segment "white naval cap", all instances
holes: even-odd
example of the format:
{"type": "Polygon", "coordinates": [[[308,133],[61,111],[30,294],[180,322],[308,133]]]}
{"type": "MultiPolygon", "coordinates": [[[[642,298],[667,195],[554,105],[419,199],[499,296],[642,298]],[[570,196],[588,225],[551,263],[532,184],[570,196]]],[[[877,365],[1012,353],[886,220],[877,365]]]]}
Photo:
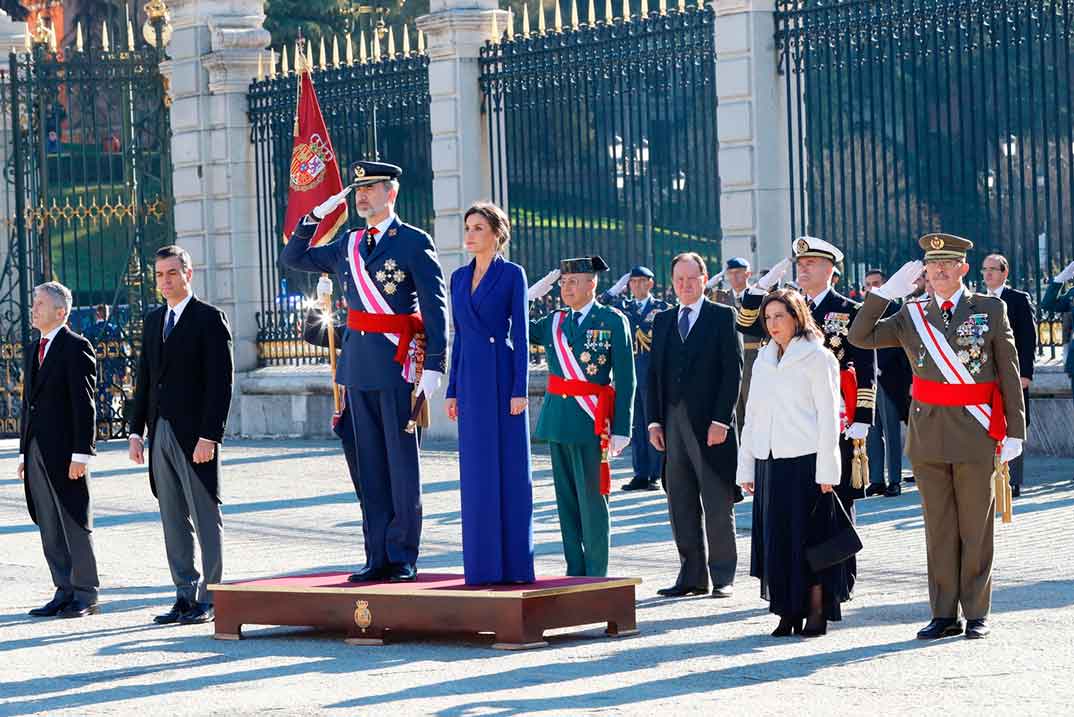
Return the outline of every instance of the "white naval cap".
{"type": "Polygon", "coordinates": [[[815,237],[807,236],[801,236],[796,239],[793,244],[793,255],[795,259],[802,257],[818,257],[827,259],[833,262],[833,264],[838,264],[842,262],[844,258],[843,252],[831,243],[815,237]]]}

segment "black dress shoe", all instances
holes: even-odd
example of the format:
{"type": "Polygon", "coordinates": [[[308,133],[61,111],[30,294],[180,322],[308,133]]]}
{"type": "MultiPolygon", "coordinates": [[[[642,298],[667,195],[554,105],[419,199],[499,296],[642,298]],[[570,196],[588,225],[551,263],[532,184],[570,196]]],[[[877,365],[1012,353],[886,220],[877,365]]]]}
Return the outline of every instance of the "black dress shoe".
{"type": "Polygon", "coordinates": [[[391,582],[409,582],[416,581],[417,575],[416,567],[410,564],[394,564],[387,570],[387,579],[391,582]]]}
{"type": "Polygon", "coordinates": [[[73,598],[65,596],[56,596],[43,606],[29,610],[29,615],[36,617],[53,617],[59,614],[73,598]]]}
{"type": "Polygon", "coordinates": [[[383,568],[366,567],[361,570],[349,576],[347,581],[353,583],[375,582],[385,577],[383,568]]]}
{"type": "Polygon", "coordinates": [[[188,611],[183,613],[179,619],[179,623],[184,625],[203,624],[213,621],[215,616],[214,608],[212,604],[195,603],[188,611]]]}
{"type": "Polygon", "coordinates": [[[965,636],[968,639],[982,639],[988,636],[991,631],[986,618],[977,618],[975,619],[967,619],[966,625],[965,636]]]}
{"type": "Polygon", "coordinates": [[[66,604],[62,611],[58,612],[58,617],[66,619],[79,618],[99,613],[99,604],[95,602],[89,603],[81,599],[75,598],[66,604]]]}
{"type": "Polygon", "coordinates": [[[157,624],[174,624],[179,622],[182,615],[189,611],[192,607],[191,603],[185,599],[179,598],[168,612],[154,617],[153,621],[157,624]]]}
{"type": "Polygon", "coordinates": [[[680,597],[694,595],[703,595],[708,593],[708,589],[703,587],[691,587],[681,586],[676,584],[670,587],[657,590],[658,595],[666,597],[680,597]]]}
{"type": "Polygon", "coordinates": [[[884,484],[873,483],[868,486],[866,490],[866,497],[871,497],[884,495],[886,491],[884,484]]]}
{"type": "Polygon", "coordinates": [[[928,625],[917,633],[917,638],[923,640],[931,640],[958,635],[963,632],[963,626],[961,621],[956,618],[934,618],[928,625]]]}
{"type": "Polygon", "coordinates": [[[645,490],[650,491],[657,491],[661,490],[661,485],[659,477],[653,477],[648,480],[645,490]]]}
{"type": "Polygon", "coordinates": [[[729,584],[725,585],[718,585],[714,586],[711,592],[711,597],[716,598],[729,598],[733,596],[734,590],[733,585],[729,584]]]}
{"type": "Polygon", "coordinates": [[[635,476],[627,483],[620,488],[624,491],[650,490],[650,482],[647,477],[639,476],[635,476]]]}
{"type": "Polygon", "coordinates": [[[1011,485],[1011,491],[1012,497],[1020,497],[1021,493],[1021,485],[1011,485]]]}
{"type": "Polygon", "coordinates": [[[803,637],[809,638],[822,636],[826,635],[827,629],[827,619],[822,619],[816,623],[811,625],[807,619],[805,626],[800,630],[799,634],[803,637]]]}
{"type": "Polygon", "coordinates": [[[916,482],[915,476],[911,475],[910,476],[903,478],[903,481],[907,483],[911,483],[912,484],[916,482]]]}
{"type": "Polygon", "coordinates": [[[888,486],[884,492],[884,497],[896,497],[901,495],[901,484],[893,484],[888,486]]]}

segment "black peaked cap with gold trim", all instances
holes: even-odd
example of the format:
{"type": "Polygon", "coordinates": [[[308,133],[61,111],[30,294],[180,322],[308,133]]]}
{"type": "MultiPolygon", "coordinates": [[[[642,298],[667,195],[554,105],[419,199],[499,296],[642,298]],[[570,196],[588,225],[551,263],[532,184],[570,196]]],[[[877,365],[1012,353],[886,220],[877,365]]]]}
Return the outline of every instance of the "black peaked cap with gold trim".
{"type": "Polygon", "coordinates": [[[367,186],[381,182],[397,179],[403,174],[402,170],[399,166],[387,163],[361,160],[352,164],[350,173],[351,183],[355,186],[367,186]]]}

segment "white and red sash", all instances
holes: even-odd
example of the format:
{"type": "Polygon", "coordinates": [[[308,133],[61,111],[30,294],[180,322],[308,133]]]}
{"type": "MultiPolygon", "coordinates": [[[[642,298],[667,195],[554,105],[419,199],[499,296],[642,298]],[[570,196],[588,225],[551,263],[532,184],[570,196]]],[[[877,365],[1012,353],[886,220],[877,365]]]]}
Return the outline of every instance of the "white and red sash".
{"type": "MultiPolygon", "coordinates": [[[[927,322],[923,306],[924,302],[911,302],[908,308],[909,313],[918,334],[934,362],[938,367],[948,384],[969,385],[978,383],[958,358],[955,352],[944,335],[927,322]]],[[[986,403],[964,406],[970,415],[980,423],[985,429],[989,430],[992,414],[992,406],[986,403]]]]}
{"type": "MultiPolygon", "coordinates": [[[[355,286],[366,311],[375,314],[396,314],[382,294],[367,270],[359,249],[366,230],[351,232],[348,250],[348,258],[355,281],[355,286]]],[[[402,376],[407,382],[414,383],[416,379],[416,339],[412,339],[408,348],[407,355],[403,363],[402,376]]],[[[382,333],[393,345],[398,346],[401,334],[395,333],[382,333]]]]}
{"type": "MultiPolygon", "coordinates": [[[[584,371],[571,350],[562,328],[563,322],[567,314],[563,312],[557,312],[553,315],[552,322],[553,343],[557,358],[566,378],[579,381],[587,381],[584,371]]],[[[591,394],[582,396],[575,396],[575,400],[582,409],[592,420],[596,421],[597,398],[591,394]]]]}

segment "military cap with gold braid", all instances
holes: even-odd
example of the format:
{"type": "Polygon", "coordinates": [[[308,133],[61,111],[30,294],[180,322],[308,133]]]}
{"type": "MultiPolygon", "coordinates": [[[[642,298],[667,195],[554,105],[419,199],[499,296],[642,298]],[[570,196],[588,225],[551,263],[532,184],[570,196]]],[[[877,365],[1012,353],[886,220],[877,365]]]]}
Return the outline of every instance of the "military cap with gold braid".
{"type": "Polygon", "coordinates": [[[402,175],[402,170],[399,166],[387,163],[363,160],[351,164],[351,184],[356,187],[367,186],[386,181],[397,179],[402,175]]]}
{"type": "Polygon", "coordinates": [[[590,273],[594,274],[606,271],[610,268],[600,255],[599,256],[585,257],[566,259],[560,261],[560,270],[562,274],[581,273],[590,273]]]}
{"type": "Polygon", "coordinates": [[[970,240],[960,237],[943,233],[931,233],[923,236],[918,241],[919,245],[924,251],[924,258],[926,262],[934,260],[965,260],[968,250],[972,249],[974,245],[970,240]]]}
{"type": "Polygon", "coordinates": [[[811,257],[817,257],[827,259],[834,264],[840,264],[844,258],[843,252],[829,242],[810,236],[801,236],[794,241],[792,246],[794,258],[811,257]]]}

